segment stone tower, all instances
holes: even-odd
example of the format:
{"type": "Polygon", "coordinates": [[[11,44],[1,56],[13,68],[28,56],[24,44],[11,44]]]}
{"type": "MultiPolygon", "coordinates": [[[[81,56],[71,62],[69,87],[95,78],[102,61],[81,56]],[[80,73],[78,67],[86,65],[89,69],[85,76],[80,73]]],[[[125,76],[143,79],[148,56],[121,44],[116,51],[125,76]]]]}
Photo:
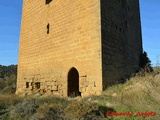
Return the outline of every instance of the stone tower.
{"type": "Polygon", "coordinates": [[[141,25],[140,23],[139,0],[23,0],[23,8],[20,40],[19,55],[18,68],[17,89],[16,94],[27,94],[40,92],[42,94],[56,94],[62,96],[75,96],[80,95],[83,97],[91,95],[100,95],[103,90],[109,85],[114,83],[124,77],[130,75],[136,71],[139,65],[140,60],[139,58],[142,52],[141,25]]]}

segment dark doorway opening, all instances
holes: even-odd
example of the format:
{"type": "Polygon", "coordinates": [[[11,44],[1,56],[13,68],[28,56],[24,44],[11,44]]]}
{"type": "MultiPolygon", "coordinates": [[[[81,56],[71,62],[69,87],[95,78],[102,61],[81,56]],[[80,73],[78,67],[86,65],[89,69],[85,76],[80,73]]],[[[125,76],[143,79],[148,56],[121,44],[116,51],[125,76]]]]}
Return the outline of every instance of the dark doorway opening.
{"type": "Polygon", "coordinates": [[[70,97],[74,97],[81,96],[81,93],[79,91],[79,74],[76,68],[73,67],[73,69],[72,67],[68,73],[68,96],[70,97]]]}

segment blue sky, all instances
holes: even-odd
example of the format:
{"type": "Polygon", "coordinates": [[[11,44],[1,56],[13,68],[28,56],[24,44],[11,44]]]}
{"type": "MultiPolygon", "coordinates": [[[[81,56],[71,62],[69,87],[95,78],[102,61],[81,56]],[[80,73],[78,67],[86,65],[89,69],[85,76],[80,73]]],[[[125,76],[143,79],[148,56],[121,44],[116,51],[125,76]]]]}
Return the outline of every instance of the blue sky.
{"type": "Polygon", "coordinates": [[[18,53],[19,39],[20,29],[22,5],[22,0],[1,0],[0,3],[0,64],[3,65],[17,64],[18,62],[18,53]]]}
{"type": "MultiPolygon", "coordinates": [[[[22,4],[22,0],[1,0],[0,3],[0,64],[2,65],[6,65],[17,64],[18,62],[18,50],[19,42],[20,28],[21,18],[22,4]]],[[[160,60],[160,0],[140,0],[141,18],[142,29],[143,47],[144,51],[146,51],[153,65],[156,65],[157,59],[156,61],[157,57],[159,62],[160,60]]]]}
{"type": "Polygon", "coordinates": [[[142,32],[143,44],[144,51],[146,51],[147,52],[150,59],[153,65],[155,66],[158,61],[160,62],[160,0],[140,0],[141,17],[142,32]]]}

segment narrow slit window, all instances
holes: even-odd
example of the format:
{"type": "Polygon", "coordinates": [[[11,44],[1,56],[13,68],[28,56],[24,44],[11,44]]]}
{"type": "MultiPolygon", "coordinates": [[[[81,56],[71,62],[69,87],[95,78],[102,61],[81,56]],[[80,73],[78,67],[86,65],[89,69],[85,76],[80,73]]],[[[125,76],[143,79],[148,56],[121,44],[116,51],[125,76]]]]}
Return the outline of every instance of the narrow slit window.
{"type": "Polygon", "coordinates": [[[128,23],[126,19],[125,24],[127,29],[128,27],[128,23]]]}
{"type": "Polygon", "coordinates": [[[49,34],[50,26],[48,22],[47,27],[47,34],[49,34]]]}
{"type": "Polygon", "coordinates": [[[48,4],[53,0],[46,0],[46,4],[48,4]]]}
{"type": "Polygon", "coordinates": [[[26,82],[26,88],[29,88],[29,82],[26,82]]]}

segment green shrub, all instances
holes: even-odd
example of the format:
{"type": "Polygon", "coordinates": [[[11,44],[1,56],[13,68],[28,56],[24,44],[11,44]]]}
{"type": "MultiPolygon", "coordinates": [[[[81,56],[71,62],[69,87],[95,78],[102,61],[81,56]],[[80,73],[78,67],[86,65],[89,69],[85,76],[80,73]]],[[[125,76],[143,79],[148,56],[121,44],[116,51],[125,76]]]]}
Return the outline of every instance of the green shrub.
{"type": "Polygon", "coordinates": [[[0,92],[3,93],[14,93],[16,90],[16,86],[17,72],[17,65],[4,66],[0,65],[0,92]]]}
{"type": "Polygon", "coordinates": [[[0,91],[4,89],[6,86],[5,80],[1,78],[0,79],[0,91]]]}
{"type": "Polygon", "coordinates": [[[19,119],[22,120],[20,119],[29,120],[31,116],[35,113],[36,113],[36,109],[38,108],[38,105],[35,104],[34,99],[28,100],[27,99],[24,101],[19,103],[12,107],[11,108],[10,116],[11,114],[10,118],[11,116],[11,118],[17,120],[15,119],[19,119]]]}
{"type": "Polygon", "coordinates": [[[153,72],[153,68],[152,68],[150,59],[148,57],[147,52],[144,51],[141,55],[140,58],[140,68],[146,71],[147,72],[153,72]]]}

